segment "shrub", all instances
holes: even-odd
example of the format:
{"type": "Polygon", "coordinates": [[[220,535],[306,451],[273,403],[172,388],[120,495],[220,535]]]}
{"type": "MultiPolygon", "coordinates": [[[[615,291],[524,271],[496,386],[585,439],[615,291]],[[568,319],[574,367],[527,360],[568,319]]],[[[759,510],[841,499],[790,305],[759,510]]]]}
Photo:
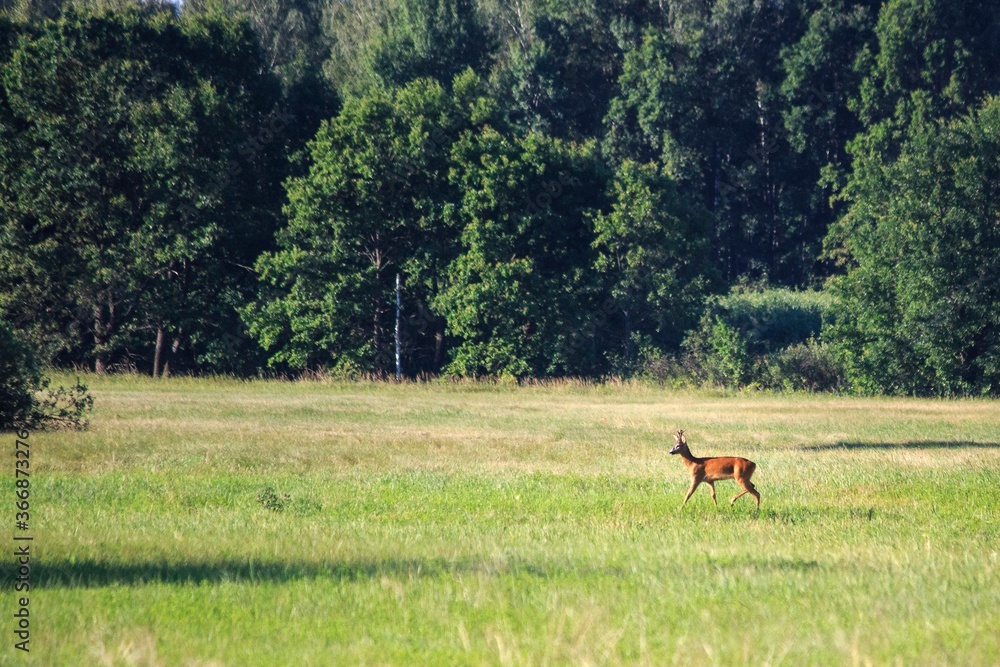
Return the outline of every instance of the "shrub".
{"type": "Polygon", "coordinates": [[[646,359],[641,376],[645,379],[664,385],[670,385],[678,388],[690,385],[699,385],[709,380],[705,370],[695,357],[690,352],[674,355],[663,355],[646,359]]]}
{"type": "Polygon", "coordinates": [[[737,287],[729,295],[712,297],[708,301],[698,327],[688,337],[686,345],[690,348],[703,347],[719,321],[738,331],[746,342],[748,353],[755,356],[776,352],[819,336],[825,316],[833,304],[833,298],[827,293],[816,291],[797,291],[783,288],[754,290],[737,287]]]}
{"type": "Polygon", "coordinates": [[[93,399],[86,387],[77,380],[75,385],[69,388],[49,389],[49,379],[42,374],[40,363],[29,345],[4,322],[0,322],[0,430],[10,430],[16,428],[63,428],[84,429],[88,425],[84,415],[93,408],[93,399]]]}
{"type": "Polygon", "coordinates": [[[790,346],[781,351],[768,356],[763,363],[762,383],[767,387],[797,390],[822,391],[844,391],[847,387],[846,373],[844,367],[836,358],[829,346],[811,339],[806,342],[790,346]]]}
{"type": "Polygon", "coordinates": [[[35,402],[35,392],[41,387],[42,377],[38,361],[28,345],[10,329],[4,322],[0,322],[0,430],[7,430],[27,424],[31,417],[35,402]]]}
{"type": "Polygon", "coordinates": [[[806,388],[839,386],[840,380],[830,379],[835,374],[832,358],[815,343],[807,344],[819,335],[826,314],[832,305],[832,299],[828,294],[814,291],[796,291],[782,288],[753,290],[737,287],[729,295],[713,297],[708,301],[698,326],[687,337],[684,344],[693,364],[701,370],[694,375],[726,386],[741,387],[753,384],[769,387],[806,388]]]}
{"type": "Polygon", "coordinates": [[[743,386],[751,380],[752,370],[752,361],[747,340],[739,330],[729,325],[721,319],[716,318],[706,340],[707,352],[702,362],[710,380],[719,384],[738,387],[743,386]]]}
{"type": "Polygon", "coordinates": [[[284,493],[279,496],[273,487],[267,486],[262,489],[261,493],[257,495],[257,499],[263,508],[277,512],[283,511],[290,498],[290,494],[284,493]]]}

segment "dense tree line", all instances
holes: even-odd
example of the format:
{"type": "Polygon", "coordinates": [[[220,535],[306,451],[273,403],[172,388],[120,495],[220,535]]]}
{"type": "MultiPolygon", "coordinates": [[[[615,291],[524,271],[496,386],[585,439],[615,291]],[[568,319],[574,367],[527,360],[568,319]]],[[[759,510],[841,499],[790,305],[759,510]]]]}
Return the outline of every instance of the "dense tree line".
{"type": "Polygon", "coordinates": [[[1000,181],[1000,6],[977,0],[583,0],[569,4],[550,0],[190,0],[183,2],[4,0],[0,10],[0,317],[43,363],[150,372],[268,372],[324,369],[348,375],[392,373],[398,343],[405,373],[527,377],[675,372],[720,382],[921,394],[1000,393],[1000,211],[995,198],[1000,181]],[[803,331],[798,339],[762,341],[763,331],[803,331]],[[763,286],[778,290],[771,297],[743,298],[763,286]],[[820,324],[777,326],[778,316],[820,324]],[[787,290],[824,290],[815,300],[787,290]],[[396,323],[397,283],[403,318],[396,323]]]}

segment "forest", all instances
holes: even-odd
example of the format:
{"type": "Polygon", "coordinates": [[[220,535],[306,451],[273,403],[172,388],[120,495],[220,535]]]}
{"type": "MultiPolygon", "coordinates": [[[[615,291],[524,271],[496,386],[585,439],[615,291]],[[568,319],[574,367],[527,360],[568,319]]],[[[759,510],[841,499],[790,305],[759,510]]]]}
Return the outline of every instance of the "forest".
{"type": "Polygon", "coordinates": [[[0,9],[0,325],[0,403],[53,368],[169,374],[286,375],[318,372],[343,377],[393,377],[416,378],[639,378],[730,386],[943,396],[1000,393],[1000,3],[975,0],[254,0],[118,1],[2,0],[0,9]]]}

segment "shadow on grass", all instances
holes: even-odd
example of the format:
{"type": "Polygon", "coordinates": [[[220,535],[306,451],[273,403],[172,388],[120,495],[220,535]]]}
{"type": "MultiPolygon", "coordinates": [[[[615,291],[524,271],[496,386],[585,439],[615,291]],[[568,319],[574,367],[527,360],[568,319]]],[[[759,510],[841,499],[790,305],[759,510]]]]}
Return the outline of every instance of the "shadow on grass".
{"type": "MultiPolygon", "coordinates": [[[[316,563],[256,563],[244,561],[227,561],[176,563],[158,562],[120,563],[91,560],[65,561],[32,564],[31,583],[33,589],[62,589],[159,584],[180,585],[234,583],[278,583],[317,578],[350,581],[378,580],[382,577],[410,579],[460,576],[465,574],[550,580],[565,577],[626,578],[634,573],[629,569],[618,566],[596,567],[574,563],[528,563],[520,561],[421,559],[387,559],[326,564],[316,563]]],[[[694,559],[688,566],[708,567],[714,570],[767,571],[807,571],[818,567],[818,562],[776,557],[737,557],[694,559]]]]}
{"type": "Polygon", "coordinates": [[[309,578],[326,577],[348,581],[384,576],[404,575],[431,576],[454,570],[462,565],[444,561],[420,560],[407,560],[363,561],[325,564],[313,563],[301,563],[259,562],[232,560],[189,562],[146,562],[126,563],[89,560],[41,562],[31,567],[32,587],[45,588],[83,588],[116,585],[140,585],[152,583],[189,584],[236,582],[283,582],[309,578]]]}
{"type": "Polygon", "coordinates": [[[798,558],[768,557],[750,557],[741,555],[730,557],[707,557],[707,564],[714,568],[722,570],[746,570],[760,572],[805,572],[815,570],[821,566],[817,560],[809,560],[798,558]]]}
{"type": "Polygon", "coordinates": [[[40,589],[69,588],[89,588],[119,585],[130,586],[156,583],[177,584],[209,584],[229,582],[279,583],[303,579],[326,578],[344,581],[357,581],[387,577],[406,578],[447,577],[465,574],[482,574],[496,576],[524,576],[543,579],[584,574],[589,576],[620,577],[627,575],[623,569],[614,567],[603,568],[579,567],[572,563],[561,564],[555,563],[536,564],[517,561],[422,559],[385,559],[334,563],[269,562],[259,563],[238,560],[182,563],[160,562],[125,563],[88,560],[41,562],[31,566],[31,586],[40,589]]]}
{"type": "Polygon", "coordinates": [[[830,444],[806,445],[797,448],[804,451],[871,450],[930,449],[953,449],[972,448],[991,449],[1000,448],[1000,443],[992,442],[958,441],[911,441],[891,443],[843,441],[830,444]]]}

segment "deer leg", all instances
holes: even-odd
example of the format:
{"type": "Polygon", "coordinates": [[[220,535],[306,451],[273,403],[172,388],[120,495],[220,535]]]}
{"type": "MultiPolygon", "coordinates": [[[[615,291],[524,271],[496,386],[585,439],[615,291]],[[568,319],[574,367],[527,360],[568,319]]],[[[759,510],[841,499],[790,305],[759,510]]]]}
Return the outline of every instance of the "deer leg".
{"type": "Polygon", "coordinates": [[[701,479],[694,479],[689,490],[686,495],[682,503],[681,508],[683,508],[700,483],[701,483],[701,479]]]}
{"type": "Polygon", "coordinates": [[[760,500],[760,496],[755,487],[749,480],[737,480],[738,484],[743,488],[742,492],[735,495],[731,501],[731,507],[737,499],[748,493],[755,497],[757,506],[759,509],[760,500]]]}
{"type": "Polygon", "coordinates": [[[717,506],[716,493],[715,491],[714,482],[705,482],[709,485],[711,493],[711,496],[714,504],[717,506]]]}

